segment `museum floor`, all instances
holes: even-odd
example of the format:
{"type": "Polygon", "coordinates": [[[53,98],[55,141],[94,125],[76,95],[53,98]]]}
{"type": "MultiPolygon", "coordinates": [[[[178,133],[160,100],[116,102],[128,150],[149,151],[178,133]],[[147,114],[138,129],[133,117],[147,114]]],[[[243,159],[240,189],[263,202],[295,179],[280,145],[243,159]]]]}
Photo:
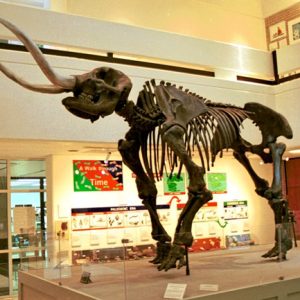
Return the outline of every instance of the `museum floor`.
{"type": "MultiPolygon", "coordinates": [[[[173,269],[166,272],[160,272],[151,264],[145,259],[132,261],[94,264],[83,267],[72,267],[70,272],[65,273],[61,281],[62,284],[93,296],[103,300],[140,299],[145,300],[164,299],[164,293],[168,283],[188,284],[183,298],[187,298],[212,293],[212,291],[200,290],[200,285],[205,288],[212,289],[217,288],[222,291],[267,283],[275,281],[300,277],[300,247],[290,250],[286,261],[279,262],[272,259],[262,259],[261,255],[271,248],[271,244],[263,246],[253,246],[241,249],[225,250],[218,250],[209,252],[193,253],[189,254],[191,276],[185,276],[185,267],[179,270],[173,269]],[[90,272],[92,282],[88,284],[79,283],[83,271],[90,272]]],[[[39,272],[31,270],[34,274],[39,272]]]]}

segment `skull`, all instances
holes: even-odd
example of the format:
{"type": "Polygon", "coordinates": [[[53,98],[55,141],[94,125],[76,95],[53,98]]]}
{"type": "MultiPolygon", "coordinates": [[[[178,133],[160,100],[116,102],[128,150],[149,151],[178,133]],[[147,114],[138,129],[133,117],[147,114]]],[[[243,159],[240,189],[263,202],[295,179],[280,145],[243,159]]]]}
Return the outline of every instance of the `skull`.
{"type": "Polygon", "coordinates": [[[103,67],[95,69],[88,73],[72,76],[63,76],[55,71],[50,65],[43,54],[34,42],[23,32],[13,24],[0,17],[0,23],[16,35],[17,38],[21,41],[37,63],[41,70],[52,84],[33,84],[25,80],[5,67],[1,62],[0,65],[0,70],[9,78],[25,88],[34,91],[42,93],[54,93],[73,92],[74,96],[65,98],[62,102],[68,110],[75,115],[93,121],[97,120],[101,116],[103,117],[112,114],[116,108],[119,109],[125,104],[132,86],[130,79],[126,75],[119,71],[111,68],[103,67]]]}
{"type": "Polygon", "coordinates": [[[76,82],[73,92],[74,96],[63,99],[62,102],[66,109],[75,115],[82,118],[89,119],[93,122],[100,117],[104,117],[111,114],[115,111],[116,107],[120,101],[125,103],[132,86],[130,79],[126,75],[119,71],[111,68],[102,67],[92,70],[91,72],[75,76],[76,82]]]}

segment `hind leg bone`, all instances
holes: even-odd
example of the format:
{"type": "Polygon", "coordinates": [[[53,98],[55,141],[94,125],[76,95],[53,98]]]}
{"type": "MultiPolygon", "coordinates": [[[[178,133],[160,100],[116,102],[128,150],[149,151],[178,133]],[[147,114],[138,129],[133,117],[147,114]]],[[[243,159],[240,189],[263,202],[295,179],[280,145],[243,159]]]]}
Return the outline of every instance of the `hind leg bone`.
{"type": "Polygon", "coordinates": [[[262,256],[265,257],[274,257],[276,256],[284,258],[286,257],[286,253],[292,246],[292,241],[289,232],[289,224],[287,224],[286,213],[287,201],[282,198],[282,185],[281,170],[282,156],[285,150],[285,145],[281,143],[274,143],[276,142],[267,144],[270,151],[268,154],[263,151],[264,147],[261,145],[253,147],[248,145],[245,147],[236,147],[234,151],[234,156],[246,169],[250,175],[255,185],[257,194],[268,200],[270,206],[273,211],[274,215],[276,229],[275,230],[275,244],[273,248],[262,256]],[[265,162],[266,158],[269,162],[273,162],[273,180],[270,188],[266,180],[259,177],[253,169],[245,153],[247,151],[260,155],[262,152],[263,154],[262,158],[265,162]]]}

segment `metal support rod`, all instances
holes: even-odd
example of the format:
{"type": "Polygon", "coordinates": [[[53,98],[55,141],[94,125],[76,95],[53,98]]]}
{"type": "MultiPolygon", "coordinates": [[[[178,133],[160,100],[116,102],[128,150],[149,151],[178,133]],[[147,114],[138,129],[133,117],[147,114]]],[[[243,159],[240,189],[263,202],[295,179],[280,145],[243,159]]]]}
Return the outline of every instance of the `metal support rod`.
{"type": "Polygon", "coordinates": [[[185,246],[185,250],[186,262],[186,275],[188,276],[190,275],[189,260],[188,252],[188,248],[189,247],[185,246]]]}
{"type": "Polygon", "coordinates": [[[278,239],[278,249],[279,253],[278,258],[280,263],[283,259],[282,254],[282,243],[281,245],[282,241],[282,224],[276,224],[276,227],[278,239]]]}
{"type": "Polygon", "coordinates": [[[295,219],[293,211],[289,211],[289,221],[291,225],[293,234],[294,242],[295,247],[297,247],[297,240],[295,228],[295,219]]]}

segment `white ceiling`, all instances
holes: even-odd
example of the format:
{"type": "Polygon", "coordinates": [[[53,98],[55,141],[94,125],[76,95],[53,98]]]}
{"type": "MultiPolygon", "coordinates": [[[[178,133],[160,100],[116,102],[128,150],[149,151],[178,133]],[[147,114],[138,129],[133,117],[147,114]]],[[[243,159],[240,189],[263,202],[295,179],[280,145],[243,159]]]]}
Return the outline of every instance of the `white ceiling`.
{"type": "MultiPolygon", "coordinates": [[[[36,160],[44,159],[50,155],[81,155],[81,154],[85,156],[89,155],[93,156],[98,155],[99,159],[103,159],[109,154],[118,154],[117,143],[105,143],[66,141],[32,140],[22,140],[4,139],[0,139],[0,159],[22,159],[26,160],[27,159],[31,160],[38,159],[36,160]]],[[[284,158],[292,158],[299,157],[300,153],[289,153],[288,148],[284,155],[284,158]]]]}
{"type": "Polygon", "coordinates": [[[118,151],[117,148],[117,144],[109,143],[84,142],[66,141],[57,141],[35,140],[24,140],[4,139],[0,139],[0,159],[43,159],[50,155],[70,155],[74,154],[95,155],[99,155],[104,156],[109,152],[113,153],[118,151]]]}

